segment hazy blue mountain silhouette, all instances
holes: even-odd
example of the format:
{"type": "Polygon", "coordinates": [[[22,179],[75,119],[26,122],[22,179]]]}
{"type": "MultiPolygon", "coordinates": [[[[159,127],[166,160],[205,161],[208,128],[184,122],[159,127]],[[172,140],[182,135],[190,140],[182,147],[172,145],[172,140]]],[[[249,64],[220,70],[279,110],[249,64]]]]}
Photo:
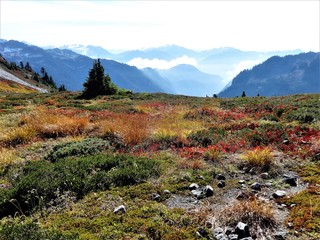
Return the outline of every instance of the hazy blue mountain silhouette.
{"type": "Polygon", "coordinates": [[[200,71],[195,67],[191,65],[181,64],[167,70],[158,70],[159,74],[170,83],[177,92],[179,94],[194,96],[207,96],[205,95],[211,96],[215,93],[217,93],[223,88],[224,84],[219,76],[205,73],[200,71]]]}
{"type": "Polygon", "coordinates": [[[114,57],[115,55],[103,48],[99,46],[87,45],[87,46],[76,44],[74,45],[65,45],[58,48],[61,49],[67,49],[77,53],[83,55],[87,56],[91,58],[110,59],[114,59],[114,57]]]}
{"type": "Polygon", "coordinates": [[[258,94],[261,96],[274,96],[304,93],[320,93],[320,53],[309,52],[307,53],[302,53],[295,55],[289,55],[284,57],[274,56],[262,63],[253,67],[251,70],[245,70],[240,73],[232,80],[232,84],[218,95],[224,97],[231,97],[240,96],[243,90],[247,96],[257,96],[258,94]]]}
{"type": "MultiPolygon", "coordinates": [[[[9,41],[0,42],[0,52],[8,61],[12,61],[18,63],[22,60],[24,63],[29,62],[33,69],[39,72],[41,67],[44,67],[53,78],[57,84],[57,85],[64,84],[68,90],[82,90],[82,85],[88,75],[89,68],[92,68],[93,59],[76,53],[70,50],[60,49],[44,49],[34,46],[28,45],[18,41],[11,40],[9,41]]],[[[105,69],[105,72],[111,76],[112,80],[117,86],[135,91],[136,92],[164,92],[161,88],[138,69],[134,67],[114,61],[102,59],[101,62],[105,69]]]]}

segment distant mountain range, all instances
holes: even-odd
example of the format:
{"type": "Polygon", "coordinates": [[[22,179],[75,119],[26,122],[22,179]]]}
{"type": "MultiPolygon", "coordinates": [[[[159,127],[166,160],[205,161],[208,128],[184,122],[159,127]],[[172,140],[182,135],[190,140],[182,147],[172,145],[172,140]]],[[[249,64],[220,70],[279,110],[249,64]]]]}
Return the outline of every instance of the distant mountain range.
{"type": "Polygon", "coordinates": [[[196,51],[173,45],[141,50],[128,51],[117,54],[97,46],[70,45],[59,48],[42,48],[13,40],[7,41],[0,38],[0,52],[8,61],[29,63],[39,73],[42,66],[49,72],[58,86],[64,84],[68,90],[75,91],[82,90],[83,82],[87,79],[88,71],[92,68],[93,58],[100,58],[102,64],[114,83],[119,87],[139,92],[161,92],[194,96],[211,96],[220,92],[219,96],[226,97],[232,97],[241,95],[242,91],[246,91],[248,96],[254,96],[258,94],[267,96],[276,95],[284,95],[293,93],[318,92],[319,68],[316,62],[319,57],[317,53],[303,53],[299,50],[266,53],[242,51],[232,48],[222,48],[203,51],[196,51]],[[130,66],[134,62],[141,62],[141,67],[130,66]],[[292,54],[285,57],[280,57],[288,54],[292,54]]]}
{"type": "MultiPolygon", "coordinates": [[[[279,56],[292,55],[301,53],[301,50],[265,52],[247,51],[242,51],[238,49],[228,47],[211,49],[212,50],[197,51],[174,45],[170,45],[154,48],[150,48],[142,50],[131,50],[116,54],[111,53],[105,49],[96,46],[70,45],[65,45],[60,47],[62,49],[68,49],[76,52],[80,54],[88,56],[92,58],[101,58],[112,59],[124,63],[133,64],[135,59],[148,60],[161,60],[169,62],[173,62],[178,59],[184,56],[192,60],[196,64],[192,64],[201,71],[207,73],[220,76],[224,84],[225,84],[231,80],[243,69],[252,67],[275,55],[279,56]]],[[[150,68],[164,69],[156,63],[156,64],[140,66],[135,65],[140,68],[152,67],[150,68]]],[[[190,64],[190,62],[184,62],[178,61],[177,65],[180,64],[190,64]]]]}
{"type": "MultiPolygon", "coordinates": [[[[124,88],[138,92],[157,92],[176,93],[185,95],[200,96],[212,95],[213,93],[217,93],[223,88],[224,84],[219,76],[205,73],[190,65],[178,65],[170,69],[165,70],[151,69],[153,70],[142,69],[112,60],[101,59],[101,64],[105,67],[105,72],[109,74],[113,82],[119,87],[124,88]]],[[[8,61],[12,61],[18,63],[21,61],[25,63],[29,62],[34,69],[39,72],[43,66],[52,76],[57,85],[64,84],[68,90],[77,91],[82,89],[83,82],[85,81],[89,70],[92,66],[93,59],[70,50],[55,48],[43,49],[39,47],[26,44],[18,41],[10,40],[10,41],[0,41],[0,52],[8,61]]],[[[72,47],[79,52],[83,51],[87,54],[99,55],[100,53],[111,58],[112,54],[98,47],[87,46],[87,47],[77,45],[72,47]]]]}
{"type": "Polygon", "coordinates": [[[233,80],[231,85],[222,91],[219,95],[221,97],[230,97],[241,96],[243,90],[247,96],[257,96],[258,94],[261,96],[276,96],[303,93],[320,93],[320,53],[308,52],[310,53],[303,53],[296,55],[290,55],[283,57],[275,56],[258,65],[254,66],[251,70],[245,70],[238,74],[233,80]]]}
{"type": "MultiPolygon", "coordinates": [[[[50,73],[57,85],[64,84],[68,90],[76,91],[78,90],[82,90],[82,86],[88,75],[88,71],[92,68],[93,59],[76,53],[70,50],[60,49],[43,49],[38,47],[25,44],[21,42],[11,40],[0,43],[0,52],[7,60],[18,63],[21,61],[25,63],[29,62],[33,69],[35,69],[39,73],[42,66],[50,73]]],[[[109,74],[113,81],[118,87],[132,90],[136,92],[164,92],[157,84],[152,81],[139,70],[135,67],[124,64],[111,60],[102,59],[101,64],[105,67],[105,72],[109,74]]]]}

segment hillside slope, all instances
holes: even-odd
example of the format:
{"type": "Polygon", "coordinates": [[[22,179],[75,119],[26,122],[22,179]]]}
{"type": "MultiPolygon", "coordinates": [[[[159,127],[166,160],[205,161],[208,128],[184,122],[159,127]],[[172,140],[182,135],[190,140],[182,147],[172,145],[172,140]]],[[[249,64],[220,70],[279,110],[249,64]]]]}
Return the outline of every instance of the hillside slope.
{"type": "Polygon", "coordinates": [[[44,93],[48,92],[48,88],[47,90],[44,86],[39,87],[39,83],[36,82],[31,79],[33,72],[27,72],[24,70],[19,68],[16,70],[11,70],[7,67],[8,65],[7,61],[2,57],[0,57],[0,91],[7,92],[21,92],[25,93],[32,92],[36,91],[44,93]]]}
{"type": "MultiPolygon", "coordinates": [[[[69,50],[53,49],[48,49],[46,50],[35,46],[31,46],[18,41],[12,40],[0,43],[0,51],[5,58],[9,61],[16,62],[29,62],[36,71],[40,71],[41,67],[44,67],[52,76],[58,85],[64,84],[68,90],[76,91],[78,90],[82,90],[82,85],[88,74],[89,69],[92,68],[93,59],[76,53],[69,50]]],[[[161,92],[162,89],[135,67],[119,63],[115,61],[102,59],[101,63],[112,79],[113,82],[119,87],[124,88],[138,92],[161,92]]]]}
{"type": "Polygon", "coordinates": [[[254,67],[250,70],[245,70],[238,74],[233,80],[231,85],[220,93],[219,96],[224,97],[233,97],[241,95],[244,90],[247,96],[257,96],[258,94],[262,96],[276,96],[303,93],[320,93],[320,53],[308,52],[310,53],[303,53],[296,55],[291,55],[283,57],[275,56],[270,58],[266,61],[254,67]]]}

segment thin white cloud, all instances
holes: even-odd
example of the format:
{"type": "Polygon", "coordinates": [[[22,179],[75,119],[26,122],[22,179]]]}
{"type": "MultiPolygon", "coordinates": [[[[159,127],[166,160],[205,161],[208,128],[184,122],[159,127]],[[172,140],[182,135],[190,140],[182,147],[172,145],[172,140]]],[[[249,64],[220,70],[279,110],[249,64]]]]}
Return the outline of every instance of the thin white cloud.
{"type": "Polygon", "coordinates": [[[246,69],[250,69],[256,65],[261,63],[265,60],[261,59],[257,59],[255,60],[249,60],[241,61],[240,63],[236,64],[234,64],[232,70],[228,71],[227,72],[227,78],[223,80],[226,83],[230,81],[232,79],[242,71],[246,69]]]}
{"type": "Polygon", "coordinates": [[[180,64],[187,64],[192,65],[196,67],[197,66],[197,62],[194,58],[190,58],[190,57],[184,55],[184,56],[168,61],[161,59],[154,58],[154,59],[139,58],[135,58],[129,61],[128,64],[134,66],[141,69],[144,68],[151,67],[149,68],[160,69],[167,69],[171,68],[180,64]]]}
{"type": "Polygon", "coordinates": [[[195,49],[209,49],[219,47],[229,46],[245,50],[253,50],[264,51],[297,49],[319,51],[320,21],[320,1],[289,0],[285,1],[146,1],[96,1],[56,0],[46,1],[21,1],[1,0],[1,22],[1,38],[22,40],[39,45],[60,45],[76,43],[84,44],[99,45],[107,49],[135,49],[160,46],[160,45],[173,44],[195,49]]]}

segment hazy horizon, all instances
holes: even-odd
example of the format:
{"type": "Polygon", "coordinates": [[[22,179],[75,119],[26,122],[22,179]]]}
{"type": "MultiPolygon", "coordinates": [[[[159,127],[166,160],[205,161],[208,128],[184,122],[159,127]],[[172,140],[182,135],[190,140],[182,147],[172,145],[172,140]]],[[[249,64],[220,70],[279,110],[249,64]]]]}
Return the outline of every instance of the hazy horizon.
{"type": "Polygon", "coordinates": [[[1,19],[0,38],[8,40],[12,39],[43,47],[50,46],[56,47],[75,44],[100,46],[112,52],[153,48],[169,45],[175,45],[199,51],[226,47],[230,47],[246,51],[259,51],[263,52],[293,50],[299,49],[305,52],[312,51],[319,51],[319,17],[320,1],[314,1],[176,1],[60,1],[17,1],[1,0],[1,19]]]}

